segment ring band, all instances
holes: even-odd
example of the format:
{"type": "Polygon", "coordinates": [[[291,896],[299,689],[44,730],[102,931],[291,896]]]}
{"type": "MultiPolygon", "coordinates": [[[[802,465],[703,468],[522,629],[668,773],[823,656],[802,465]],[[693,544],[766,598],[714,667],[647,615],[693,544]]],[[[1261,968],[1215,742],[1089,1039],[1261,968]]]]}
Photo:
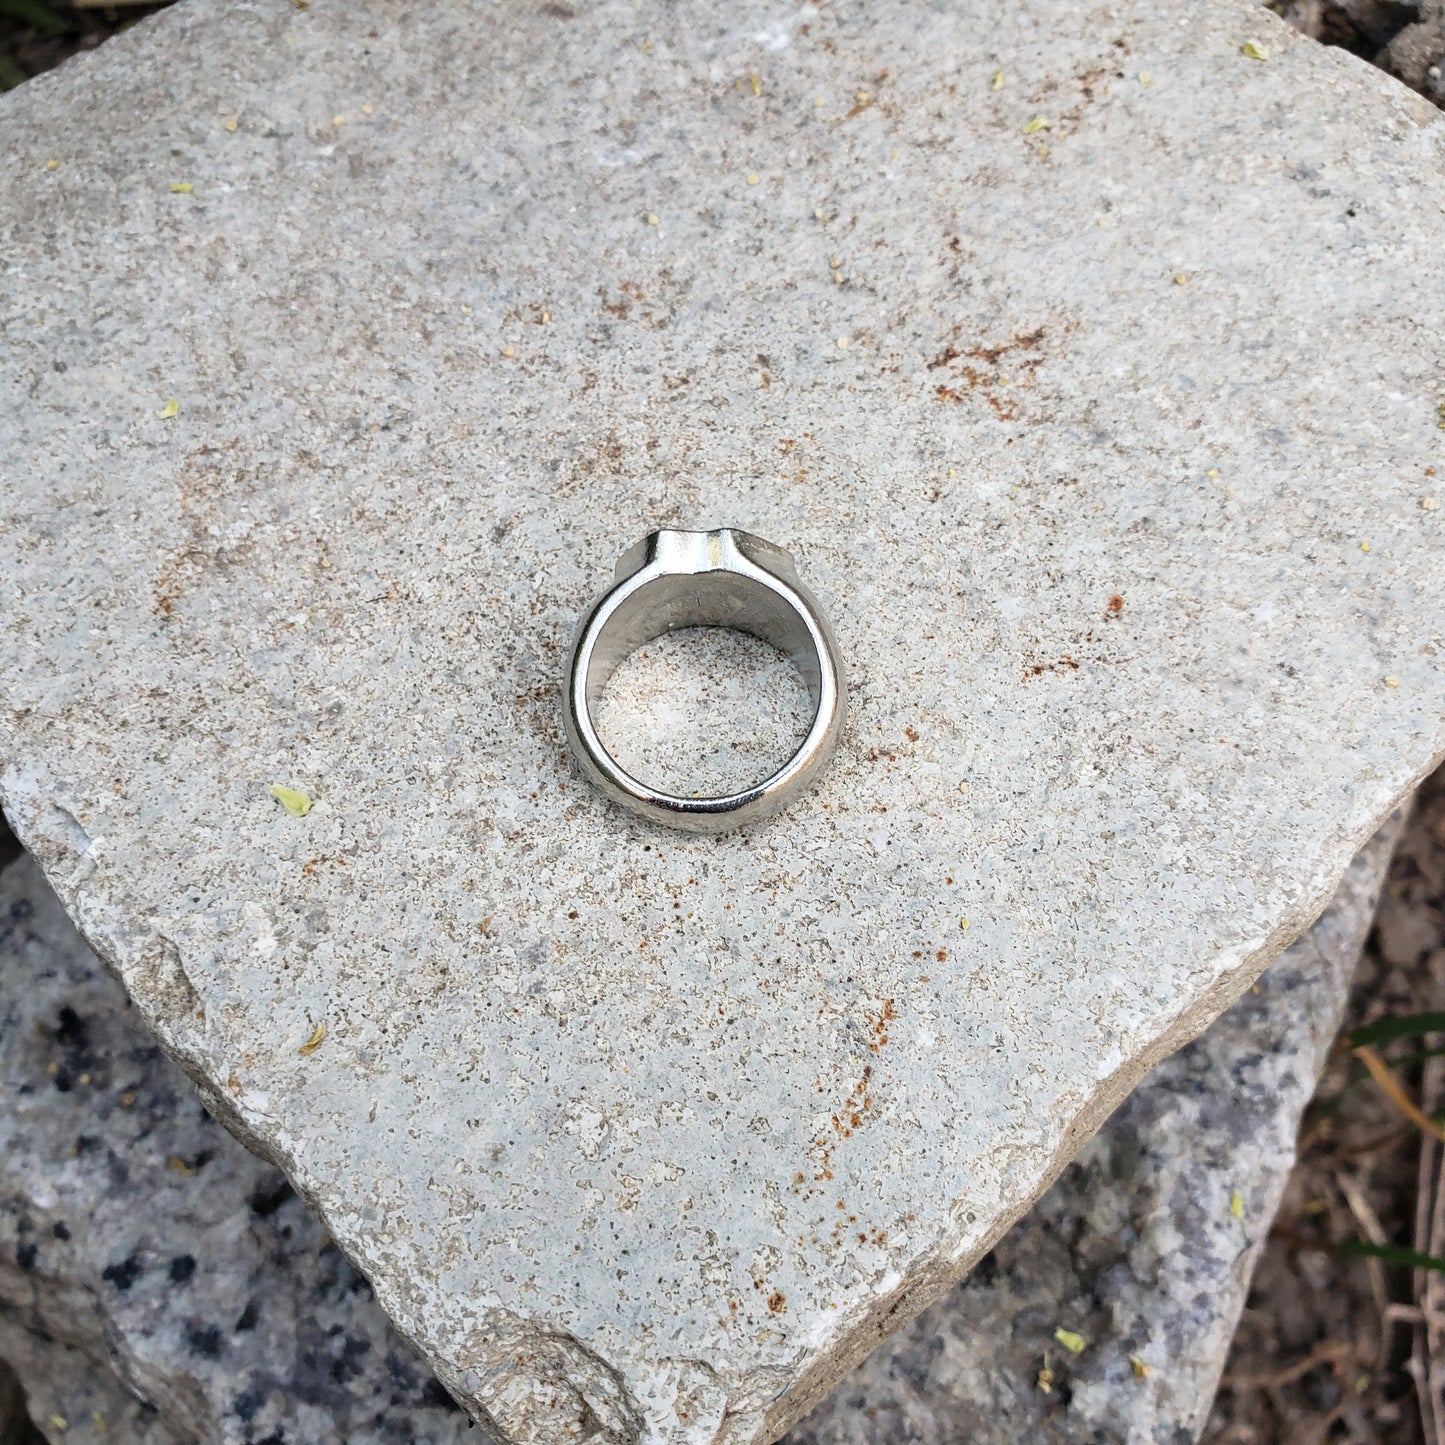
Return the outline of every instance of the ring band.
{"type": "Polygon", "coordinates": [[[564,718],[569,746],[582,772],[609,797],[643,817],[694,833],[717,833],[761,820],[778,812],[817,781],[837,746],[846,711],[846,684],[835,641],[819,604],[799,579],[790,554],[767,541],[735,528],[704,531],[659,530],[629,550],[617,563],[614,582],[585,615],[568,658],[564,680],[564,718]],[[662,634],[688,627],[723,627],[755,636],[787,655],[803,676],[815,709],[807,734],[793,756],[772,775],[741,792],[695,799],[654,789],[624,770],[601,743],[593,712],[615,668],[638,647],[662,634]]]}

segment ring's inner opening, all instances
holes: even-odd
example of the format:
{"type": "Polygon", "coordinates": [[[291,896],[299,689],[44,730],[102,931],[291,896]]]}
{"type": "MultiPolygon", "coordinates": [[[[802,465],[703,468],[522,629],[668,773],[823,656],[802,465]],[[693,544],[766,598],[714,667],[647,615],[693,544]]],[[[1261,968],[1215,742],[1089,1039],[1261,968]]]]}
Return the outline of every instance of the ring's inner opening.
{"type": "Polygon", "coordinates": [[[666,633],[643,644],[617,666],[592,714],[602,744],[622,768],[647,786],[678,796],[700,798],[739,793],[771,776],[795,754],[805,738],[817,708],[800,670],[776,648],[756,637],[723,627],[693,627],[666,633]]]}
{"type": "Polygon", "coordinates": [[[820,663],[806,624],[786,599],[767,587],[729,573],[661,576],[638,591],[606,622],[597,638],[586,684],[587,704],[601,743],[624,770],[649,787],[678,796],[705,799],[738,793],[769,778],[797,752],[815,719],[820,699],[820,663]]]}

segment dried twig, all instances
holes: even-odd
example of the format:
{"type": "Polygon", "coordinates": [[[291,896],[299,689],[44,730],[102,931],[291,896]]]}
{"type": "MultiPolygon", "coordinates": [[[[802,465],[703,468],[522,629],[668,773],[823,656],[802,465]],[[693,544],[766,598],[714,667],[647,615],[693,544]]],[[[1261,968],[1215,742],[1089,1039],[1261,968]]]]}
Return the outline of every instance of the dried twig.
{"type": "Polygon", "coordinates": [[[1326,1341],[1318,1346],[1307,1356],[1275,1372],[1250,1375],[1226,1374],[1221,1380],[1221,1385],[1240,1390],[1276,1388],[1296,1380],[1323,1363],[1352,1359],[1355,1353],[1353,1345],[1346,1341],[1326,1341]]]}
{"type": "MultiPolygon", "coordinates": [[[[1389,1361],[1393,1322],[1389,1315],[1390,1300],[1383,1263],[1377,1258],[1366,1257],[1380,1330],[1375,1357],[1371,1362],[1373,1368],[1381,1368],[1389,1361]]],[[[1357,1182],[1340,1170],[1335,1175],[1335,1181],[1346,1201],[1360,1231],[1371,1244],[1386,1245],[1388,1239],[1378,1218],[1357,1182]]]]}
{"type": "Polygon", "coordinates": [[[1415,1137],[1417,1131],[1406,1121],[1402,1121],[1386,1133],[1354,1146],[1342,1147],[1335,1150],[1335,1157],[1342,1161],[1354,1163],[1369,1160],[1375,1156],[1389,1151],[1408,1139],[1415,1137]]]}
{"type": "Polygon", "coordinates": [[[1372,1047],[1362,1046],[1353,1050],[1377,1084],[1403,1114],[1420,1129],[1441,1141],[1445,1141],[1445,1130],[1418,1107],[1381,1057],[1372,1047]]]}
{"type": "Polygon", "coordinates": [[[1338,1404],[1308,1433],[1300,1437],[1300,1445],[1325,1445],[1331,1430],[1335,1424],[1346,1412],[1352,1402],[1347,1391],[1338,1404]]]}

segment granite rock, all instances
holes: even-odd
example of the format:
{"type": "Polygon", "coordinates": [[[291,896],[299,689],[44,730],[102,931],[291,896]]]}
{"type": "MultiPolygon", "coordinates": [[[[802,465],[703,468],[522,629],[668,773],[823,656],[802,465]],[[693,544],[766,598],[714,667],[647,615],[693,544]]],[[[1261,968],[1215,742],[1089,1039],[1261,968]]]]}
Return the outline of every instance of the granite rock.
{"type": "Polygon", "coordinates": [[[285,1171],[451,1391],[505,1439],[758,1441],[781,1434],[855,1362],[983,1257],[1151,1066],[1200,1031],[1321,911],[1352,857],[1445,746],[1445,561],[1429,509],[1445,337],[1445,124],[1419,96],[1248,5],[897,4],[431,4],[192,0],[0,100],[3,595],[0,600],[0,790],[15,827],[149,1026],[229,1126],[285,1171]],[[853,678],[850,732],[821,789],[763,830],[706,841],[655,833],[618,814],[568,774],[556,682],[571,627],[623,548],[654,527],[727,521],[785,544],[829,609],[853,678]],[[302,787],[316,806],[291,817],[270,785],[302,787]]]}
{"type": "Polygon", "coordinates": [[[365,1279],[353,1269],[280,1172],[253,1156],[206,1113],[194,1090],[145,1031],[120,990],[76,932],[34,863],[26,858],[0,873],[0,1288],[0,1355],[20,1371],[36,1424],[63,1445],[139,1440],[155,1445],[230,1442],[305,1442],[309,1445],[447,1445],[476,1436],[467,1417],[390,1326],[365,1279]]]}
{"type": "MultiPolygon", "coordinates": [[[[141,1028],[115,983],[80,939],[31,861],[0,873],[0,1356],[20,1365],[33,1416],[56,1445],[305,1442],[451,1442],[466,1434],[464,1420],[387,1324],[364,1281],[345,1266],[322,1226],[275,1171],[254,1158],[201,1110],[193,1091],[141,1028]]],[[[1170,1442],[1193,1437],[1206,1409],[1291,1159],[1294,1131],[1335,1028],[1396,830],[1388,825],[1357,858],[1323,916],[1199,1039],[1157,1067],[1036,1206],[963,1283],[884,1343],[790,1437],[794,1445],[999,1440],[1170,1442]],[[1053,1330],[1068,1327],[1090,1343],[1077,1360],[1058,1346],[1053,1330]],[[1037,1387],[1046,1360],[1056,1379],[1048,1395],[1037,1387]],[[1149,1369],[1141,1382],[1130,1355],[1149,1369]]]]}

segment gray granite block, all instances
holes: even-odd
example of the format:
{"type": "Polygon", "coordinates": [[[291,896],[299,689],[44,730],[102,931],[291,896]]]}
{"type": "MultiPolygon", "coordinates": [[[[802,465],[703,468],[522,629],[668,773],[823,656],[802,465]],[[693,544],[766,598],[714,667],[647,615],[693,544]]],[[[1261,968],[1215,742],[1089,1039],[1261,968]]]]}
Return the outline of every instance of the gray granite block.
{"type": "Polygon", "coordinates": [[[1445,748],[1445,556],[1431,508],[1445,344],[1445,124],[1419,96],[1245,4],[900,3],[430,4],[192,0],[0,100],[1,455],[0,794],[66,906],[217,1116],[289,1174],[401,1329],[474,1415],[510,1441],[760,1441],[783,1432],[871,1348],[984,1256],[1153,1064],[1203,1029],[1323,908],[1352,856],[1445,748]],[[687,840],[635,826],[569,774],[556,683],[571,626],[621,550],[658,524],[739,524],[787,546],[830,610],[854,683],[851,729],[821,789],[764,830],[687,840]],[[270,786],[302,787],[316,806],[291,817],[270,786]]]}
{"type": "Polygon", "coordinates": [[[446,1445],[478,1437],[468,1418],[391,1327],[371,1291],[279,1171],[249,1153],[207,1114],[194,1090],[146,1032],[119,988],[81,939],[32,860],[23,859],[0,872],[0,1354],[22,1374],[33,1418],[50,1439],[69,1445],[141,1440],[150,1445],[267,1441],[274,1445],[446,1445]]]}

